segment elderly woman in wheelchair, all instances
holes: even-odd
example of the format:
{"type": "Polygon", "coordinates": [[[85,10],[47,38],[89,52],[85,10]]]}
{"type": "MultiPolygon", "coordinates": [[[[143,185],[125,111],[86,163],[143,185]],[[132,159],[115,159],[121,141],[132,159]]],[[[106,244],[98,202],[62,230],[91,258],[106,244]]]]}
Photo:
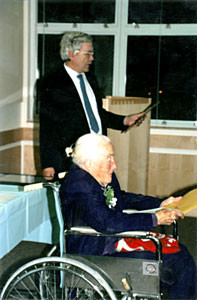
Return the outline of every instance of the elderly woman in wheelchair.
{"type": "MultiPolygon", "coordinates": [[[[115,237],[111,235],[127,231],[150,231],[155,227],[159,225],[169,225],[179,218],[184,217],[181,211],[165,209],[165,205],[175,201],[180,201],[181,197],[175,198],[171,197],[163,201],[157,198],[125,192],[121,190],[117,179],[114,172],[117,166],[115,162],[113,146],[108,137],[96,134],[88,134],[79,138],[73,148],[67,149],[67,155],[72,156],[73,163],[60,188],[60,195],[65,222],[68,229],[78,226],[89,226],[98,232],[102,232],[103,236],[98,236],[75,234],[68,234],[66,238],[67,251],[71,254],[112,257],[122,257],[127,258],[127,264],[129,270],[129,258],[133,259],[154,260],[156,248],[153,242],[149,240],[128,238],[115,237]],[[134,209],[138,211],[131,214],[126,213],[126,209],[134,209]],[[152,212],[142,212],[146,209],[162,208],[152,212]]],[[[173,299],[196,299],[196,267],[193,259],[185,247],[172,237],[160,235],[160,241],[162,245],[163,254],[160,278],[162,290],[167,291],[168,298],[173,299]]]]}
{"type": "Polygon", "coordinates": [[[96,134],[88,134],[79,138],[74,147],[67,149],[67,154],[73,157],[73,164],[61,185],[52,183],[42,183],[42,186],[53,190],[57,216],[60,227],[60,257],[51,257],[52,250],[48,257],[34,260],[22,266],[9,278],[0,295],[1,300],[7,299],[80,300],[150,300],[171,299],[197,299],[197,273],[194,261],[187,249],[172,236],[151,232],[157,225],[167,225],[176,224],[176,220],[185,216],[179,211],[164,208],[170,203],[180,201],[181,197],[175,198],[171,197],[163,201],[157,198],[125,192],[121,190],[114,172],[116,168],[114,157],[114,149],[108,137],[96,134]],[[64,227],[65,226],[66,245],[64,249],[64,227]],[[128,209],[136,210],[129,215],[128,209]]]}

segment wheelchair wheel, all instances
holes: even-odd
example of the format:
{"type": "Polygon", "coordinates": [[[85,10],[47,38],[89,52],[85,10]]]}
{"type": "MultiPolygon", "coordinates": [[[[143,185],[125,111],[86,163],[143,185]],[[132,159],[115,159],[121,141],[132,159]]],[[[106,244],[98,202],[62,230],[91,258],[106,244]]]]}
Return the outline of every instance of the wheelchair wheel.
{"type": "Polygon", "coordinates": [[[117,300],[117,299],[112,289],[106,280],[101,276],[99,272],[74,259],[54,257],[43,258],[37,259],[26,264],[19,268],[9,279],[5,285],[1,293],[1,300],[6,299],[31,299],[38,300],[36,299],[51,300],[49,299],[64,300],[89,300],[97,299],[110,300],[117,300]]]}

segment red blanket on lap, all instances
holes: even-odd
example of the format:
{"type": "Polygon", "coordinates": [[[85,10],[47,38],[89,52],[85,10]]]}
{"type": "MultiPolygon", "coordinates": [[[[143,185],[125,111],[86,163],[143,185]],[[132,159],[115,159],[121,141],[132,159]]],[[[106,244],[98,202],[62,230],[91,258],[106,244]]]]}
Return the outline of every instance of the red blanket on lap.
{"type": "MultiPolygon", "coordinates": [[[[154,242],[149,239],[140,239],[128,238],[124,238],[115,243],[115,247],[117,252],[121,252],[140,251],[151,251],[155,253],[156,251],[156,247],[154,243],[154,242]]],[[[178,241],[174,238],[172,236],[163,234],[150,232],[150,234],[158,238],[160,241],[162,245],[162,251],[164,254],[173,253],[179,252],[180,250],[178,243],[178,241]]]]}

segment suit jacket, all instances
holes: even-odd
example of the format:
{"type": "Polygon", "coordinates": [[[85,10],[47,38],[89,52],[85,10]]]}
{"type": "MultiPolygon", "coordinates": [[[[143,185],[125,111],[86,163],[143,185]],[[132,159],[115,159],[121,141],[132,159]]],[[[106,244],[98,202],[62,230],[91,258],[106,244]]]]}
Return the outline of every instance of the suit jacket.
{"type": "MultiPolygon", "coordinates": [[[[82,104],[76,88],[72,80],[65,70],[64,65],[58,71],[45,77],[38,86],[38,96],[40,103],[40,150],[41,164],[43,169],[49,167],[54,167],[57,172],[64,171],[69,168],[69,161],[65,154],[65,148],[72,145],[80,136],[90,132],[88,124],[82,104]]],[[[107,135],[107,128],[111,128],[120,130],[124,130],[126,128],[123,124],[124,116],[117,115],[106,111],[102,107],[102,100],[103,96],[97,84],[96,79],[87,72],[87,78],[95,94],[99,113],[101,119],[103,134],[107,135]]]]}
{"type": "MultiPolygon", "coordinates": [[[[161,203],[160,199],[148,196],[144,196],[139,194],[128,193],[121,190],[115,174],[112,177],[112,181],[109,185],[114,189],[114,196],[118,199],[115,207],[109,208],[106,203],[106,199],[103,193],[103,189],[100,185],[89,173],[75,165],[72,165],[60,189],[60,195],[62,203],[63,214],[65,218],[65,223],[67,228],[74,226],[89,226],[100,232],[113,234],[115,233],[132,230],[151,230],[153,226],[152,214],[142,213],[132,214],[128,214],[121,212],[125,209],[133,208],[134,209],[140,210],[159,207],[161,203]]],[[[67,239],[67,248],[68,252],[78,254],[88,254],[101,255],[104,253],[112,253],[114,250],[114,238],[108,237],[74,236],[69,236],[67,239]]]]}

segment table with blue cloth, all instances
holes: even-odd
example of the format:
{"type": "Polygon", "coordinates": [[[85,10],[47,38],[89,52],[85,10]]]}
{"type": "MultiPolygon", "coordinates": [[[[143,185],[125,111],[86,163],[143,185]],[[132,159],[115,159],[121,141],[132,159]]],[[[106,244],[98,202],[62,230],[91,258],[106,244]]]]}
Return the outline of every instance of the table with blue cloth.
{"type": "Polygon", "coordinates": [[[57,221],[54,201],[52,191],[51,193],[45,189],[36,190],[28,192],[24,192],[23,186],[15,184],[0,184],[0,259],[4,256],[23,240],[28,241],[38,242],[52,244],[57,243],[58,229],[58,225],[57,221]]]}

